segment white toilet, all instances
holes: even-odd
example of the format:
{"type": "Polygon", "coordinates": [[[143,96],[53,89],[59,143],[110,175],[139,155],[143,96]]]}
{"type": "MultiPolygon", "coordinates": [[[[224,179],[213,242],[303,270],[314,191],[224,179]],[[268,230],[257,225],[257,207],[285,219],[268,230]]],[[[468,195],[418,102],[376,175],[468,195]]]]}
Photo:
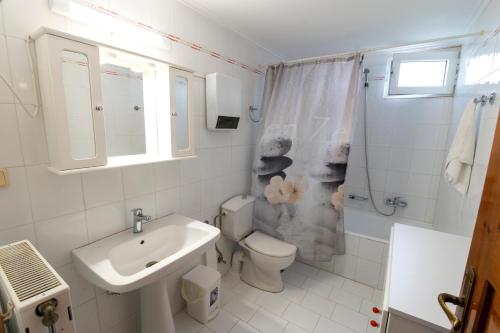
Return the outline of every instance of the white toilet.
{"type": "Polygon", "coordinates": [[[297,248],[293,245],[272,237],[260,231],[253,231],[252,224],[254,203],[255,198],[251,196],[241,195],[232,198],[222,205],[222,218],[221,225],[222,233],[228,238],[238,242],[243,251],[241,274],[240,277],[246,283],[260,289],[271,292],[281,292],[283,289],[283,283],[281,277],[281,271],[291,265],[295,259],[297,248]]]}

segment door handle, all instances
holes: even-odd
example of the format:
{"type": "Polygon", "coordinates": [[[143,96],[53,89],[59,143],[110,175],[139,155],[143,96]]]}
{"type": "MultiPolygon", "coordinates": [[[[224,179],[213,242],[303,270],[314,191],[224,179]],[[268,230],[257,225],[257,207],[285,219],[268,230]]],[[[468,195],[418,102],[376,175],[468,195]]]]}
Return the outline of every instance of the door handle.
{"type": "Polygon", "coordinates": [[[463,282],[459,297],[446,293],[442,293],[438,295],[438,300],[439,304],[445,313],[452,326],[451,332],[463,332],[467,318],[467,314],[471,298],[476,277],[476,269],[471,266],[466,269],[464,276],[463,282]],[[447,302],[458,306],[456,314],[448,307],[447,302]]]}
{"type": "Polygon", "coordinates": [[[449,320],[452,325],[452,331],[458,331],[461,327],[461,321],[455,314],[448,306],[447,303],[450,303],[459,306],[463,307],[465,304],[465,297],[459,297],[446,293],[442,293],[438,295],[438,301],[441,307],[445,313],[449,320]]]}

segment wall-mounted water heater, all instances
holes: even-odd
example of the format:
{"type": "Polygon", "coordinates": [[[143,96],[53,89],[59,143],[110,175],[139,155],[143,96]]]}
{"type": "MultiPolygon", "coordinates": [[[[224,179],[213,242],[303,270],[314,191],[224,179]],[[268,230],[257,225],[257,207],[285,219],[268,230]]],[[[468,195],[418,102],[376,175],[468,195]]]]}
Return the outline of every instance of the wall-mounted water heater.
{"type": "Polygon", "coordinates": [[[207,117],[207,128],[210,130],[232,130],[237,129],[241,115],[242,103],[242,91],[241,82],[239,79],[219,73],[213,73],[206,76],[206,91],[207,117]]]}

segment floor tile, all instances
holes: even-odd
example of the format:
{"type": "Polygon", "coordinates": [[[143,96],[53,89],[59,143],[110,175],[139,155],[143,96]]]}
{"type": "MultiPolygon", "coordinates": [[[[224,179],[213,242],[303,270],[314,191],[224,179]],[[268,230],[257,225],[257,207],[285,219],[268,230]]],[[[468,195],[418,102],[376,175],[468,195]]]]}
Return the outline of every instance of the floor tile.
{"type": "Polygon", "coordinates": [[[216,333],[226,333],[230,331],[233,326],[239,321],[237,318],[223,310],[221,310],[216,317],[207,323],[206,326],[216,333]]]}
{"type": "Polygon", "coordinates": [[[303,283],[302,288],[307,290],[319,296],[323,296],[325,297],[330,294],[333,288],[331,285],[325,284],[313,279],[309,278],[303,283]]]}
{"type": "Polygon", "coordinates": [[[288,323],[288,324],[285,328],[283,332],[284,333],[308,333],[308,332],[292,323],[288,323]]]}
{"type": "Polygon", "coordinates": [[[242,281],[238,281],[232,288],[231,291],[232,291],[244,297],[253,302],[255,301],[262,292],[262,291],[249,285],[242,281]]]}
{"type": "Polygon", "coordinates": [[[325,298],[319,296],[312,293],[307,293],[303,300],[302,299],[301,305],[306,308],[315,312],[316,313],[329,318],[332,314],[335,307],[335,303],[325,298]]]}
{"type": "Polygon", "coordinates": [[[240,280],[239,276],[230,272],[228,272],[222,277],[221,282],[221,286],[226,289],[230,289],[234,287],[236,283],[238,283],[240,280]]]}
{"type": "Polygon", "coordinates": [[[304,281],[308,278],[304,275],[288,269],[289,270],[285,270],[282,274],[282,278],[285,283],[293,284],[294,285],[299,287],[303,285],[304,281]]]}
{"type": "Polygon", "coordinates": [[[317,275],[317,276],[314,277],[314,279],[325,284],[332,285],[330,286],[335,287],[339,288],[342,287],[343,284],[346,279],[345,278],[335,274],[328,272],[320,270],[317,275]]]}
{"type": "Polygon", "coordinates": [[[258,308],[257,304],[248,300],[244,298],[235,298],[232,300],[223,307],[225,311],[227,311],[231,313],[237,317],[242,320],[247,321],[254,315],[258,308]]]}
{"type": "Polygon", "coordinates": [[[328,319],[321,317],[314,331],[314,333],[354,333],[354,331],[338,323],[328,319]]]}
{"type": "Polygon", "coordinates": [[[371,299],[373,295],[374,290],[375,289],[371,287],[352,280],[346,279],[343,284],[342,289],[352,294],[357,295],[365,299],[371,299]]]}
{"type": "Polygon", "coordinates": [[[291,303],[283,315],[282,318],[289,321],[306,330],[312,331],[316,325],[320,317],[319,315],[301,306],[291,303]]]}
{"type": "Polygon", "coordinates": [[[174,316],[174,321],[176,332],[191,333],[196,333],[200,331],[203,326],[203,325],[188,315],[186,312],[182,311],[183,312],[180,312],[174,316]]]}
{"type": "MultiPolygon", "coordinates": [[[[240,321],[230,330],[230,333],[259,333],[259,331],[248,324],[244,322],[240,321]]],[[[220,332],[215,332],[218,333],[220,332]]]]}
{"type": "Polygon", "coordinates": [[[382,316],[382,311],[380,307],[376,304],[372,302],[367,300],[363,300],[362,303],[361,307],[360,312],[361,313],[369,317],[376,318],[378,318],[382,316]],[[380,312],[380,313],[377,314],[372,311],[374,310],[371,310],[375,307],[379,308],[380,312]]]}
{"type": "Polygon", "coordinates": [[[267,310],[259,309],[251,319],[248,323],[252,326],[256,328],[260,331],[264,333],[272,333],[281,332],[285,328],[288,323],[287,321],[266,311],[267,310]]]}
{"type": "Polygon", "coordinates": [[[373,293],[372,299],[371,300],[375,303],[381,306],[383,302],[383,290],[381,290],[375,289],[373,293]]]}
{"type": "Polygon", "coordinates": [[[281,316],[286,309],[290,303],[290,300],[284,296],[280,293],[268,293],[264,292],[257,297],[256,303],[265,309],[271,312],[276,315],[281,316]]]}
{"type": "Polygon", "coordinates": [[[329,299],[332,300],[338,304],[341,304],[346,306],[354,310],[358,311],[361,307],[362,301],[363,299],[359,296],[350,293],[342,289],[334,288],[331,293],[329,299]]]}
{"type": "Polygon", "coordinates": [[[205,326],[204,326],[198,333],[216,333],[207,327],[205,326]]]}
{"type": "Polygon", "coordinates": [[[300,262],[295,261],[289,268],[291,270],[303,275],[305,275],[309,277],[313,277],[317,275],[319,271],[319,269],[313,267],[302,263],[300,262]]]}
{"type": "Polygon", "coordinates": [[[300,303],[304,297],[306,293],[307,292],[303,289],[299,287],[292,285],[285,284],[285,287],[281,294],[282,295],[292,301],[296,303],[300,303]]]}
{"type": "Polygon", "coordinates": [[[337,305],[335,309],[331,318],[332,320],[337,322],[345,326],[350,328],[355,331],[365,333],[367,327],[368,321],[368,317],[358,312],[346,307],[341,305],[337,305]]]}
{"type": "Polygon", "coordinates": [[[222,287],[221,294],[221,305],[223,306],[230,302],[236,297],[241,297],[240,295],[229,289],[222,287]]]}

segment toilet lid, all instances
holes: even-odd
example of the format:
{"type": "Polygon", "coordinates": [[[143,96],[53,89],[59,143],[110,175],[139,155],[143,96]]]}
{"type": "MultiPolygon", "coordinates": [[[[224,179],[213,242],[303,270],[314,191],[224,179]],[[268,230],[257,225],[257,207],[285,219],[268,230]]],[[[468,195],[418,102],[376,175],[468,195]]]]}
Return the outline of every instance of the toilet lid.
{"type": "Polygon", "coordinates": [[[252,249],[258,252],[269,256],[280,257],[287,257],[295,254],[297,249],[295,245],[290,244],[278,239],[272,237],[259,231],[252,232],[252,234],[245,238],[245,244],[252,249]]]}

